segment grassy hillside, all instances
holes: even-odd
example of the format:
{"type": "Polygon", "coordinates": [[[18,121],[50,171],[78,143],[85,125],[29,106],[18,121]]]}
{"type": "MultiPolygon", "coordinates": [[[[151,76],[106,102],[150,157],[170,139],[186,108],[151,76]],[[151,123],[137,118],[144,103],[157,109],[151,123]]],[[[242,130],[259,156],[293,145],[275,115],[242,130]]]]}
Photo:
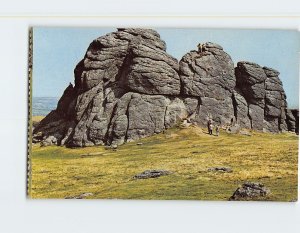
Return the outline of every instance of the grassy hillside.
{"type": "Polygon", "coordinates": [[[271,194],[266,200],[273,200],[288,201],[297,199],[297,180],[298,136],[289,133],[279,134],[273,134],[252,132],[252,136],[236,135],[221,132],[219,137],[208,135],[199,128],[195,127],[184,129],[172,129],[160,134],[140,140],[143,144],[138,146],[136,141],[119,146],[117,150],[107,149],[103,146],[73,149],[54,146],[48,147],[32,146],[32,180],[30,196],[34,198],[63,198],[84,193],[93,193],[89,198],[122,199],[177,199],[228,200],[239,185],[246,181],[262,182],[271,190],[271,194]],[[163,169],[174,172],[170,175],[157,178],[138,180],[132,179],[133,176],[148,169],[163,169]],[[211,172],[207,169],[216,166],[224,166],[233,168],[233,173],[211,172]]]}

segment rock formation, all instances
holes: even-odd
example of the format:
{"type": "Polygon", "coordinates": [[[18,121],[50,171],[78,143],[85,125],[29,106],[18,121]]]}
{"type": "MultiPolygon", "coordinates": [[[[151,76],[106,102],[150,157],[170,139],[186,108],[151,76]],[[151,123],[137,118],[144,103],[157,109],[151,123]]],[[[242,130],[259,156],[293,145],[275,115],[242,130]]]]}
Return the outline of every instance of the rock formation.
{"type": "Polygon", "coordinates": [[[236,85],[236,89],[239,94],[235,94],[236,103],[242,102],[244,104],[237,105],[237,114],[242,126],[249,127],[249,121],[251,129],[264,130],[268,132],[277,132],[287,130],[286,117],[286,109],[287,107],[286,96],[283,89],[282,84],[279,78],[279,72],[273,69],[266,67],[262,67],[257,64],[248,62],[238,62],[235,72],[237,80],[236,85]],[[248,108],[248,117],[246,114],[248,108]]]}
{"type": "Polygon", "coordinates": [[[298,135],[299,133],[299,110],[297,109],[286,109],[287,123],[288,130],[294,132],[298,135]]]}
{"type": "Polygon", "coordinates": [[[269,189],[262,184],[261,183],[245,182],[241,187],[237,188],[237,189],[229,199],[231,201],[238,201],[245,200],[243,201],[250,200],[263,200],[271,193],[269,189]]]}
{"type": "Polygon", "coordinates": [[[221,125],[237,124],[242,128],[246,128],[271,132],[278,132],[286,130],[296,131],[298,126],[295,117],[297,113],[287,109],[286,97],[277,71],[248,62],[238,62],[236,69],[232,60],[221,46],[210,42],[199,45],[199,51],[189,51],[179,62],[166,52],[166,45],[157,32],[150,29],[118,29],[117,31],[95,39],[89,46],[84,57],[74,69],[75,87],[71,84],[67,87],[59,101],[56,109],[47,115],[34,130],[33,134],[45,140],[51,136],[51,142],[55,142],[54,136],[58,145],[76,146],[109,145],[118,145],[162,132],[185,119],[204,127],[209,119],[221,125]]]}
{"type": "Polygon", "coordinates": [[[195,121],[201,125],[205,125],[208,119],[212,119],[221,124],[230,124],[234,117],[234,109],[232,97],[233,91],[235,87],[236,79],[234,73],[234,64],[229,55],[223,51],[222,47],[213,43],[206,43],[201,46],[201,51],[192,51],[183,56],[179,64],[180,68],[180,76],[182,84],[182,95],[187,96],[191,96],[198,99],[199,103],[195,115],[195,121]]]}

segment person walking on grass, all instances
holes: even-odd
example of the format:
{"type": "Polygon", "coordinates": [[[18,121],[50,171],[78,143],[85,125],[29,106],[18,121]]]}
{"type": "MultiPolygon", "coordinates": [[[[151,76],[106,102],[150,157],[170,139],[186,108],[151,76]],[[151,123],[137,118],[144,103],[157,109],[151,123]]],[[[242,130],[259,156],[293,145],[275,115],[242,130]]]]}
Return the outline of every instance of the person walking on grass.
{"type": "Polygon", "coordinates": [[[216,136],[219,136],[220,130],[220,126],[218,124],[216,127],[216,136]]]}
{"type": "Polygon", "coordinates": [[[209,127],[209,134],[212,135],[213,133],[213,126],[212,122],[210,122],[209,127]]]}
{"type": "Polygon", "coordinates": [[[210,133],[210,128],[211,120],[209,119],[207,123],[207,128],[209,135],[210,133]]]}

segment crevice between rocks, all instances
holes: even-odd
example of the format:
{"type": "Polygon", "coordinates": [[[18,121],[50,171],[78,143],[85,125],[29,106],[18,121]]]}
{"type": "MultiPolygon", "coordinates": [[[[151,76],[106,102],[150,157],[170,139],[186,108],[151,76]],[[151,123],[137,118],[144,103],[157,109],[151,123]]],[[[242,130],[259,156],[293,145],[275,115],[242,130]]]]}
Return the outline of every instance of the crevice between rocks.
{"type": "Polygon", "coordinates": [[[250,126],[252,130],[253,128],[253,122],[250,112],[250,110],[248,102],[247,101],[248,114],[247,115],[250,121],[250,126]]]}
{"type": "Polygon", "coordinates": [[[169,105],[168,104],[165,108],[164,117],[164,130],[168,129],[167,128],[166,123],[166,117],[167,109],[169,105]]]}
{"type": "Polygon", "coordinates": [[[124,142],[127,142],[128,138],[129,123],[130,122],[129,119],[129,106],[131,102],[132,98],[132,97],[131,95],[129,102],[128,102],[125,114],[127,117],[127,126],[124,138],[124,142]]]}
{"type": "Polygon", "coordinates": [[[113,109],[110,117],[109,122],[107,126],[107,130],[104,137],[104,143],[107,144],[108,142],[111,143],[111,138],[109,138],[110,128],[111,126],[112,128],[112,121],[114,117],[117,107],[118,103],[117,105],[117,101],[113,107],[113,109]]]}
{"type": "Polygon", "coordinates": [[[232,102],[234,113],[235,118],[235,122],[239,121],[238,120],[237,115],[237,110],[238,112],[237,107],[238,105],[234,95],[234,93],[232,93],[232,102]]]}

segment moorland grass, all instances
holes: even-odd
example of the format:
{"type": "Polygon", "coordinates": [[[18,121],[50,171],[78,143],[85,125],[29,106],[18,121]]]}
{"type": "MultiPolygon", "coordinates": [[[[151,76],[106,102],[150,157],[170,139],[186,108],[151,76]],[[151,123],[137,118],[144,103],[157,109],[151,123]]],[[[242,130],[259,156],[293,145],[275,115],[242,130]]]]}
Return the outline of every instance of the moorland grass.
{"type": "Polygon", "coordinates": [[[271,194],[265,200],[280,201],[289,201],[297,199],[298,136],[291,133],[285,133],[277,134],[252,132],[252,136],[223,133],[218,137],[209,135],[198,127],[190,127],[186,129],[174,128],[163,133],[139,140],[143,144],[138,146],[136,142],[126,143],[115,150],[107,149],[103,146],[80,148],[68,148],[56,146],[44,147],[33,145],[31,158],[32,172],[31,186],[29,195],[33,198],[63,198],[84,193],[93,193],[89,198],[114,199],[134,199],[193,200],[227,200],[239,186],[246,181],[260,182],[264,184],[271,190],[271,194]],[[172,171],[171,175],[164,176],[157,178],[137,180],[132,176],[150,169],[162,169],[172,171]],[[215,172],[209,172],[208,168],[218,166],[232,167],[233,172],[229,173],[215,172]]]}

